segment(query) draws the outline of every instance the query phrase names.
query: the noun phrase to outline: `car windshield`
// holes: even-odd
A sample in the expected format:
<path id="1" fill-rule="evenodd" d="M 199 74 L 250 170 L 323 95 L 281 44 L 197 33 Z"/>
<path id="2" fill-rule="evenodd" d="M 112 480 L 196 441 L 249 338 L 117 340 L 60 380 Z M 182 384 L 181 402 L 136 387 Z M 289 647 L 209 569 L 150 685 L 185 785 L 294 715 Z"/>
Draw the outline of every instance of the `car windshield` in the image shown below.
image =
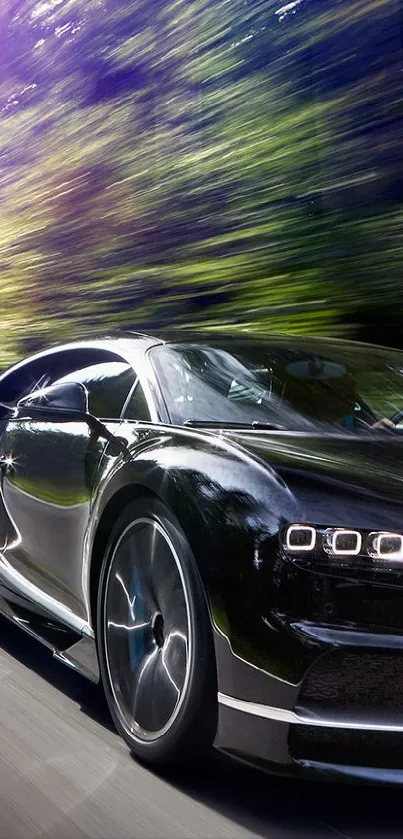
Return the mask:
<path id="1" fill-rule="evenodd" d="M 153 348 L 150 353 L 172 423 L 181 425 L 187 423 L 211 423 L 237 425 L 270 424 L 291 430 L 302 430 L 322 425 L 353 432 L 379 430 L 377 423 L 392 419 L 393 425 L 385 424 L 388 430 L 403 430 L 403 353 L 340 342 L 302 341 L 296 344 L 282 340 L 262 343 L 256 341 L 250 342 L 177 343 Z"/>

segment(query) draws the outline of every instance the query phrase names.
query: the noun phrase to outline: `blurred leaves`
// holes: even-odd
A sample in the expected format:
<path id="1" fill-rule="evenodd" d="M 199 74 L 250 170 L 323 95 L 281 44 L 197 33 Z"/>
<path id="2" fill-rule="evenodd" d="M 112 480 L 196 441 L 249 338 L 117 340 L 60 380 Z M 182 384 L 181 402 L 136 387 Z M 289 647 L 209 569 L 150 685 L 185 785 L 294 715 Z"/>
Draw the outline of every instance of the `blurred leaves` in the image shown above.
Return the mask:
<path id="1" fill-rule="evenodd" d="M 401 192 L 403 181 L 401 141 L 402 116 L 400 10 L 396 0 L 298 0 L 282 7 L 270 0 L 84 0 L 3 0 L 0 10 L 0 252 L 4 365 L 33 345 L 127 327 L 211 326 L 336 334 L 365 334 L 382 341 L 397 340 L 403 301 L 401 278 L 403 262 Z M 384 327 L 394 312 L 396 336 Z"/>

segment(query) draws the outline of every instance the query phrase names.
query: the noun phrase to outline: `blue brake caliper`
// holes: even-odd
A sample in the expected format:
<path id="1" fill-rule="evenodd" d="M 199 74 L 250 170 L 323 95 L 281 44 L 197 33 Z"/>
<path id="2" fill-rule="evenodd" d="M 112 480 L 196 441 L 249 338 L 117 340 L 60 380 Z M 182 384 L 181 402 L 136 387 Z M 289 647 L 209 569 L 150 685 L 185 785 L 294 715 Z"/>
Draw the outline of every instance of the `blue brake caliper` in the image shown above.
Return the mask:
<path id="1" fill-rule="evenodd" d="M 133 625 L 133 614 L 135 617 L 135 624 L 140 624 L 144 621 L 145 617 L 144 599 L 142 593 L 141 576 L 137 568 L 133 568 L 129 592 L 130 600 L 133 605 L 131 608 L 132 614 L 129 607 L 128 623 L 129 627 Z M 146 637 L 145 628 L 138 627 L 129 631 L 128 635 L 129 651 L 129 658 L 132 671 L 136 670 L 146 651 L 145 639 Z"/>

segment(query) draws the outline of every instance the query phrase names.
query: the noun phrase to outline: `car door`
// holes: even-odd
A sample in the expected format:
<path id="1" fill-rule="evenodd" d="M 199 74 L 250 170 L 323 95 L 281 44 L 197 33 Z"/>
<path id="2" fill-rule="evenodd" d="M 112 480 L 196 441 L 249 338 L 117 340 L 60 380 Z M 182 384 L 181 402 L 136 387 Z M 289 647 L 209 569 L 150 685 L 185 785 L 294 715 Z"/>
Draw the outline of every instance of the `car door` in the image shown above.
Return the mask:
<path id="1" fill-rule="evenodd" d="M 22 397 L 47 386 L 62 376 L 91 363 L 99 358 L 99 350 L 90 346 L 82 347 L 74 347 L 70 345 L 68 348 L 49 350 L 26 359 L 0 374 L 0 455 L 2 451 L 1 440 L 11 416 L 10 407 L 15 406 Z M 4 548 L 9 537 L 10 523 L 6 513 L 1 493 L 1 480 L 0 482 L 0 551 Z"/>
<path id="2" fill-rule="evenodd" d="M 89 519 L 91 500 L 100 463 L 108 444 L 106 437 L 93 430 L 84 418 L 71 420 L 45 413 L 39 417 L 28 407 L 20 408 L 17 416 L 9 421 L 2 437 L 0 451 L 3 463 L 1 492 L 8 526 L 0 563 L 0 578 L 7 582 L 15 592 L 59 613 L 60 618 L 76 629 L 88 618 L 83 582 L 82 563 L 84 539 Z M 118 429 L 120 414 L 135 381 L 134 369 L 117 356 L 101 351 L 92 363 L 51 381 L 53 387 L 71 382 L 81 383 L 87 389 L 89 413 L 104 421 L 105 428 L 112 434 Z M 44 388 L 36 396 L 42 405 L 52 408 L 53 388 Z"/>

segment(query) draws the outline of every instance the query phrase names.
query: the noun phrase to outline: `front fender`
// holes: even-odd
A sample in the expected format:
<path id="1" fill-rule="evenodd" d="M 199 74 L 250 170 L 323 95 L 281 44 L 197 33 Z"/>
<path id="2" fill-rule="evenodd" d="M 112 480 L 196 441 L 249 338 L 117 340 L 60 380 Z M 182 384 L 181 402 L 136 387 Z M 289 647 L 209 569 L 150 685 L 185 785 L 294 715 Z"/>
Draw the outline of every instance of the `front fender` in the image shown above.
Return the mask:
<path id="1" fill-rule="evenodd" d="M 106 454 L 93 510 L 91 544 L 93 544 L 99 524 L 108 507 L 120 493 L 124 498 L 129 487 L 136 493 L 152 493 L 161 499 L 175 515 L 185 533 L 197 563 L 206 594 L 214 625 L 236 643 L 241 622 L 244 632 L 247 622 L 251 621 L 250 635 L 256 637 L 256 623 L 260 624 L 263 607 L 278 552 L 278 533 L 286 520 L 298 520 L 298 504 L 293 494 L 274 470 L 217 435 L 185 430 L 152 431 L 124 422 L 118 433 L 128 441 L 127 454 L 115 458 Z"/>

